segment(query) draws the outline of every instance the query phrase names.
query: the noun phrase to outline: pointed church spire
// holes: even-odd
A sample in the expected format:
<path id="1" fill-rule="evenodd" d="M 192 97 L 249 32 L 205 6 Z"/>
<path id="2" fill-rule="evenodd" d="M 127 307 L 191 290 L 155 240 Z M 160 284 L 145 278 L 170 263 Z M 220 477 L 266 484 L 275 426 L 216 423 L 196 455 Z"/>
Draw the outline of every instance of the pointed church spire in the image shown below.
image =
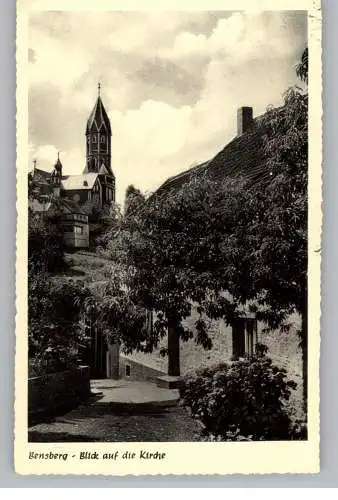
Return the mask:
<path id="1" fill-rule="evenodd" d="M 109 119 L 101 98 L 101 85 L 102 84 L 98 83 L 98 96 L 96 102 L 87 122 L 86 135 L 94 129 L 99 131 L 102 127 L 106 129 L 107 133 L 111 135 L 111 128 Z"/>
<path id="2" fill-rule="evenodd" d="M 61 168 L 62 170 L 62 164 L 60 160 L 60 154 L 58 151 L 57 156 L 57 160 L 55 166 L 55 167 L 60 169 Z"/>
<path id="3" fill-rule="evenodd" d="M 101 83 L 98 81 L 98 95 L 93 109 L 88 119 L 86 127 L 86 163 L 85 172 L 94 172 L 98 173 L 103 162 L 108 172 L 112 175 L 111 166 L 111 127 L 109 118 L 102 101 L 101 96 Z"/>

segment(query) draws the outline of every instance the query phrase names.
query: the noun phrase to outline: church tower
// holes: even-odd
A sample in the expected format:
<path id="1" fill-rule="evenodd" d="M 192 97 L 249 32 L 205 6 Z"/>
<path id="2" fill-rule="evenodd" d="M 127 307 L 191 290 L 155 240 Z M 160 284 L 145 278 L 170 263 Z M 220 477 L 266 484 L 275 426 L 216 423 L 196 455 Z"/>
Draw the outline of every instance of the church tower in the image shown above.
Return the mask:
<path id="1" fill-rule="evenodd" d="M 53 188 L 53 192 L 55 197 L 59 197 L 60 195 L 61 184 L 62 178 L 62 164 L 60 160 L 59 153 L 58 154 L 57 160 L 56 162 L 53 170 L 51 174 L 50 182 Z"/>
<path id="2" fill-rule="evenodd" d="M 98 87 L 98 96 L 93 109 L 88 119 L 86 129 L 86 165 L 83 173 L 99 173 L 100 181 L 102 188 L 102 204 L 108 202 L 115 201 L 115 177 L 111 168 L 111 137 L 112 135 L 110 121 L 101 98 L 101 86 L 99 82 Z"/>

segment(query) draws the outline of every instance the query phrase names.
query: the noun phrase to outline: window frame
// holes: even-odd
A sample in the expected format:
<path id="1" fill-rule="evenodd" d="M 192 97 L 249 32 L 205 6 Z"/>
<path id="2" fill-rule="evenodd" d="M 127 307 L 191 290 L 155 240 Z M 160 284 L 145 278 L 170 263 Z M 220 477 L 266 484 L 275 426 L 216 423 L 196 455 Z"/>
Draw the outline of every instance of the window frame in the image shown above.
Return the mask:
<path id="1" fill-rule="evenodd" d="M 232 328 L 232 357 L 236 359 L 242 359 L 247 356 L 252 357 L 255 352 L 255 347 L 258 342 L 257 322 L 257 318 L 253 317 L 240 316 L 233 321 Z M 238 337 L 238 335 L 244 336 L 240 339 Z"/>
<path id="2" fill-rule="evenodd" d="M 83 226 L 82 226 L 75 224 L 74 227 L 74 234 L 81 235 L 83 235 L 84 234 L 84 230 Z"/>

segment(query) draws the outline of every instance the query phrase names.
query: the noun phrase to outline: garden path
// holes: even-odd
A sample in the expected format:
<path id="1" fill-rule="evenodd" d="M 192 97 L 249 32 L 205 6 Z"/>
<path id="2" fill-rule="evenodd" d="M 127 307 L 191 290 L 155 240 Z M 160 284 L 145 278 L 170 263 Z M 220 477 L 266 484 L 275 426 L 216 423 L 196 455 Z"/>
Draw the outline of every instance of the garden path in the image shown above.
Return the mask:
<path id="1" fill-rule="evenodd" d="M 30 427 L 28 431 L 28 441 L 33 442 L 145 442 L 150 441 L 169 442 L 200 441 L 200 430 L 197 423 L 191 418 L 186 409 L 178 405 L 178 391 L 159 388 L 154 384 L 143 382 L 100 380 L 91 382 L 92 392 L 92 397 L 87 401 L 71 411 L 60 413 L 56 416 Z"/>

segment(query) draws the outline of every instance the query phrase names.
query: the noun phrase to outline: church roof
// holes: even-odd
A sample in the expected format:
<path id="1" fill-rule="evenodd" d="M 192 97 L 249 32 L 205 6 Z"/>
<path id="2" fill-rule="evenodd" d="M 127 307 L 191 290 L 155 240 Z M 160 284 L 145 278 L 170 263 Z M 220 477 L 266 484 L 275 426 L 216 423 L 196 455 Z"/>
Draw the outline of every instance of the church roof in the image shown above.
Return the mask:
<path id="1" fill-rule="evenodd" d="M 97 99 L 94 107 L 89 117 L 87 122 L 86 133 L 90 133 L 89 132 L 95 125 L 98 131 L 103 125 L 107 130 L 111 135 L 111 127 L 109 118 L 105 109 L 102 101 L 100 95 L 99 95 Z"/>
<path id="2" fill-rule="evenodd" d="M 46 171 L 35 167 L 33 171 L 32 172 L 32 178 L 33 178 L 35 182 L 47 182 L 49 181 L 51 177 L 51 173 L 50 171 Z"/>
<path id="3" fill-rule="evenodd" d="M 88 190 L 92 189 L 98 176 L 98 173 L 84 173 L 86 174 L 63 176 L 62 179 L 62 188 L 65 190 Z"/>

